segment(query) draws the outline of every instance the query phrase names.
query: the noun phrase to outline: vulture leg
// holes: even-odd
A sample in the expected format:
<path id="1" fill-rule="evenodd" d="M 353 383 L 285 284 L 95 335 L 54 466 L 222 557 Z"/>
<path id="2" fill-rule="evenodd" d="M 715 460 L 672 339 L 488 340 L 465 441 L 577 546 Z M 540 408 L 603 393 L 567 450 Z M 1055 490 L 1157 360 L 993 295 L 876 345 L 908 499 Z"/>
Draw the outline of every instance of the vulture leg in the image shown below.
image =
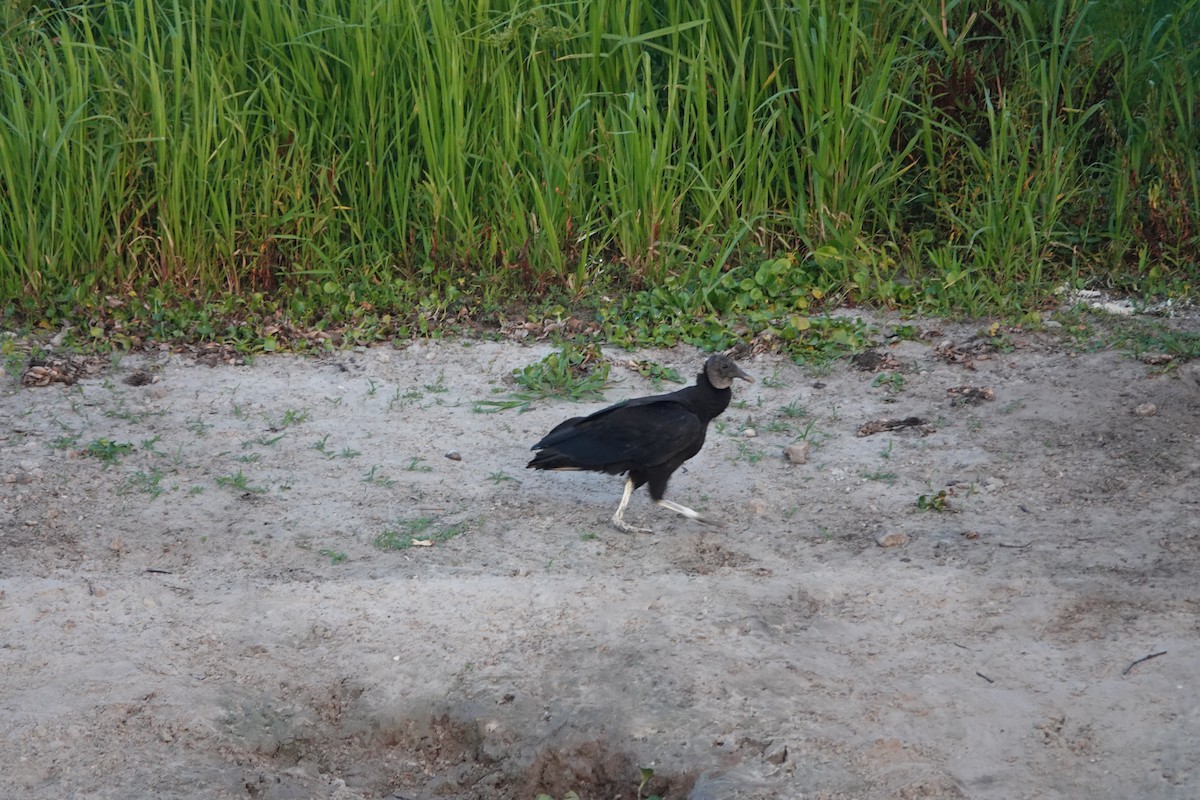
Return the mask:
<path id="1" fill-rule="evenodd" d="M 618 508 L 612 519 L 613 524 L 619 529 L 628 533 L 634 533 L 638 532 L 649 533 L 653 532 L 651 529 L 638 527 L 631 525 L 623 520 L 623 516 L 635 487 L 632 478 L 626 480 L 623 494 Z"/>
<path id="2" fill-rule="evenodd" d="M 660 506 L 675 512 L 689 518 L 705 524 L 717 524 L 716 522 L 693 510 L 685 506 L 666 499 L 661 499 L 654 501 Z"/>

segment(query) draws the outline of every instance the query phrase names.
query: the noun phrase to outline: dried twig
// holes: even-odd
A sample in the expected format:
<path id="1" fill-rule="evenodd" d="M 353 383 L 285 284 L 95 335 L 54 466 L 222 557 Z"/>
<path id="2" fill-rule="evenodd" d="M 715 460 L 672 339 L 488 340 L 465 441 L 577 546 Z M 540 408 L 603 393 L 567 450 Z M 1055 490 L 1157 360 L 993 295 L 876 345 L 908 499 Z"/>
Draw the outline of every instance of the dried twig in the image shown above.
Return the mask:
<path id="1" fill-rule="evenodd" d="M 1122 673 L 1122 675 L 1128 675 L 1133 668 L 1139 664 L 1160 656 L 1165 655 L 1168 651 L 1160 651 L 1147 655 L 1132 662 Z"/>
<path id="2" fill-rule="evenodd" d="M 1024 544 L 1013 544 L 1001 542 L 996 545 L 1003 548 L 1023 549 L 1029 547 L 1035 542 L 1031 541 Z"/>
<path id="3" fill-rule="evenodd" d="M 986 681 L 990 684 L 994 683 L 995 681 L 982 673 L 977 671 L 975 674 Z"/>

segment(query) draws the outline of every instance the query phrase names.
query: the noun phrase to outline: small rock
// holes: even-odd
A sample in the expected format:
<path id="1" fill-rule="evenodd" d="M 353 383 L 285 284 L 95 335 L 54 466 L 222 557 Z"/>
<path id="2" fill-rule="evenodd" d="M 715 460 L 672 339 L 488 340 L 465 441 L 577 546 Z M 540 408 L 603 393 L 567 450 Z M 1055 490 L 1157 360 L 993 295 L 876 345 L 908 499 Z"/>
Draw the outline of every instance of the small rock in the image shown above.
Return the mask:
<path id="1" fill-rule="evenodd" d="M 1133 414 L 1140 417 L 1147 417 L 1155 415 L 1157 411 L 1157 406 L 1153 403 L 1143 403 L 1133 409 Z"/>
<path id="2" fill-rule="evenodd" d="M 743 430 L 742 435 L 746 438 L 753 438 L 757 436 L 756 429 L 750 427 Z"/>
<path id="3" fill-rule="evenodd" d="M 810 449 L 809 442 L 801 442 L 788 446 L 784 451 L 785 457 L 792 463 L 799 464 L 806 464 Z"/>
<path id="4" fill-rule="evenodd" d="M 787 761 L 788 751 L 786 746 L 783 746 L 773 751 L 768 753 L 765 758 L 768 763 L 778 765 L 782 765 Z"/>
<path id="5" fill-rule="evenodd" d="M 893 547 L 906 545 L 910 541 L 910 537 L 906 533 L 895 531 L 883 531 L 876 535 L 876 542 L 879 547 Z"/>
<path id="6" fill-rule="evenodd" d="M 446 458 L 455 461 L 461 461 L 463 456 L 457 451 L 450 451 L 444 454 Z"/>
<path id="7" fill-rule="evenodd" d="M 746 503 L 746 510 L 753 515 L 762 515 L 767 509 L 767 504 L 762 498 L 753 498 Z"/>

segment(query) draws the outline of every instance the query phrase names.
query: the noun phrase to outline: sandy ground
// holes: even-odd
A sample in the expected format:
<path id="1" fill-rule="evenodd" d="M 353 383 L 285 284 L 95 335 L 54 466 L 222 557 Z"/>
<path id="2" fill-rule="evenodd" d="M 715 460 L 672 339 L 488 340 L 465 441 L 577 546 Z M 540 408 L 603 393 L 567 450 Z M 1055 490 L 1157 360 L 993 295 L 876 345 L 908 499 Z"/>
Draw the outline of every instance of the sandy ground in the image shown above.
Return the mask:
<path id="1" fill-rule="evenodd" d="M 604 404 L 539 401 L 527 412 L 477 413 L 474 403 L 510 392 L 509 373 L 550 353 L 552 345 L 450 340 L 377 348 L 315 360 L 281 355 L 214 367 L 187 355 L 120 357 L 75 384 L 25 388 L 8 375 L 0 399 L 0 790 L 3 798 L 431 798 L 637 798 L 640 766 L 655 771 L 643 792 L 674 798 L 1200 798 L 1200 388 L 1194 363 L 1167 372 L 1115 351 L 1075 353 L 1065 332 L 1009 332 L 999 350 L 970 338 L 979 327 L 924 323 L 925 338 L 881 345 L 882 371 L 862 371 L 847 359 L 817 371 L 768 354 L 741 361 L 759 382 L 735 385 L 735 405 L 711 427 L 707 447 L 674 477 L 668 496 L 724 521 L 708 528 L 635 498 L 626 517 L 656 533 L 628 535 L 608 526 L 622 487 L 616 476 L 525 471 L 530 445 L 558 421 Z M 693 350 L 635 353 L 608 349 L 614 381 L 606 401 L 662 391 L 623 365 L 634 356 L 675 368 L 690 380 L 704 358 Z M 926 426 L 857 436 L 865 421 L 912 416 Z M 961 386 L 992 389 L 995 398 L 965 402 L 946 391 Z M 806 463 L 789 463 L 782 451 L 799 440 L 810 444 Z M 127 384 L 141 370 L 155 382 Z"/>

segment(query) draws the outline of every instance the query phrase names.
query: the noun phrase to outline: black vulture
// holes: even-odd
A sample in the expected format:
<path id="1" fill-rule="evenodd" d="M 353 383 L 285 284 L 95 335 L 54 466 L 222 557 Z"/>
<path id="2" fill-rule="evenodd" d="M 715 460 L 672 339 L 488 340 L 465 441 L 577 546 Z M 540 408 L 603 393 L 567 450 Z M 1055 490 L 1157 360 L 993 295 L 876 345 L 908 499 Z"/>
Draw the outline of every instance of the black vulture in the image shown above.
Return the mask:
<path id="1" fill-rule="evenodd" d="M 531 448 L 538 453 L 526 467 L 547 470 L 585 470 L 617 474 L 628 473 L 623 495 L 611 522 L 624 532 L 651 531 L 624 523 L 623 515 L 633 491 L 647 483 L 654 503 L 683 515 L 704 522 L 704 517 L 694 510 L 665 499 L 664 494 L 672 473 L 701 450 L 709 423 L 727 408 L 731 400 L 733 379 L 755 380 L 726 355 L 714 355 L 707 360 L 694 385 L 666 394 L 626 400 L 584 417 L 574 417 L 559 424 Z"/>

